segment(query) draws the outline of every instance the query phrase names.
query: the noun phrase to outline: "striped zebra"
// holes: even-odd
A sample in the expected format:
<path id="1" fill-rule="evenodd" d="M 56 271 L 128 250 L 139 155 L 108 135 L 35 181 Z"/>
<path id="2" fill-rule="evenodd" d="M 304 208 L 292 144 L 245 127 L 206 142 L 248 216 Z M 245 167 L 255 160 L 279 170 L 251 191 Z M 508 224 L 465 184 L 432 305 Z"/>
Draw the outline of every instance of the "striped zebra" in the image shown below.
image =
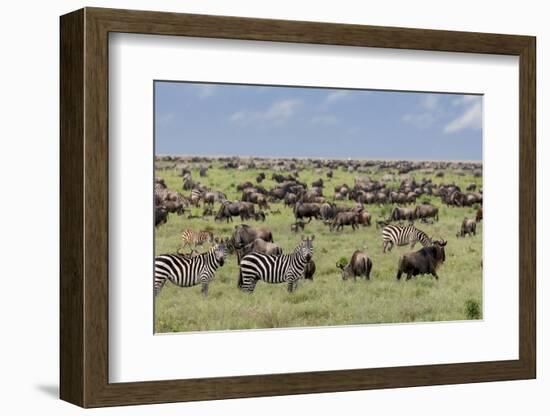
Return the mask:
<path id="1" fill-rule="evenodd" d="M 208 251 L 193 257 L 181 254 L 167 254 L 156 256 L 155 261 L 154 292 L 156 297 L 166 282 L 169 281 L 181 287 L 189 287 L 202 284 L 201 293 L 207 297 L 209 284 L 214 278 L 215 273 L 218 268 L 223 266 L 226 253 L 225 245 L 217 244 Z"/>
<path id="2" fill-rule="evenodd" d="M 302 239 L 301 243 L 297 246 L 291 254 L 273 255 L 268 255 L 254 252 L 246 255 L 241 259 L 238 285 L 243 291 L 251 293 L 253 292 L 258 281 L 262 280 L 268 283 L 287 283 L 288 292 L 293 292 L 297 286 L 298 280 L 304 276 L 304 271 L 308 262 L 312 258 L 313 252 L 313 245 L 314 235 L 310 238 Z"/>
<path id="3" fill-rule="evenodd" d="M 394 245 L 399 246 L 410 244 L 411 250 L 417 242 L 419 242 L 425 247 L 431 245 L 431 238 L 428 237 L 427 234 L 412 225 L 405 226 L 397 225 L 387 225 L 382 229 L 383 243 L 383 252 L 390 251 Z"/>
<path id="4" fill-rule="evenodd" d="M 185 248 L 187 246 L 198 245 L 202 245 L 206 242 L 210 243 L 214 242 L 214 236 L 212 232 L 208 231 L 197 231 L 190 229 L 186 229 L 182 232 L 181 239 L 181 248 Z"/>

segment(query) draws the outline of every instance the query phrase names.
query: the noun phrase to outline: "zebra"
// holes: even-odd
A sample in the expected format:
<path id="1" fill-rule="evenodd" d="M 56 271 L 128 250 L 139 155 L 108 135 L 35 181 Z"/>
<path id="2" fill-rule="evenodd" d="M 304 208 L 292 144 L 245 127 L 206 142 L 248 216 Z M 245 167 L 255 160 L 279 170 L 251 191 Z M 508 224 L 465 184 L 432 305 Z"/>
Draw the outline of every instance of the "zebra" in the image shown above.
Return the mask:
<path id="1" fill-rule="evenodd" d="M 405 226 L 397 225 L 387 225 L 382 229 L 383 243 L 383 252 L 390 251 L 394 245 L 399 246 L 410 244 L 411 250 L 418 241 L 425 247 L 431 245 L 431 238 L 427 236 L 427 234 L 412 225 Z"/>
<path id="2" fill-rule="evenodd" d="M 181 247 L 182 248 L 193 245 L 201 245 L 206 242 L 210 243 L 214 242 L 214 236 L 212 232 L 208 231 L 196 231 L 191 229 L 187 229 L 182 232 L 181 239 L 182 242 Z"/>
<path id="3" fill-rule="evenodd" d="M 246 255 L 241 260 L 238 286 L 242 291 L 250 293 L 254 291 L 257 281 L 262 280 L 268 283 L 287 283 L 288 292 L 293 292 L 296 288 L 299 279 L 303 277 L 306 266 L 313 254 L 313 245 L 314 235 L 310 238 L 302 239 L 301 243 L 297 246 L 291 254 L 273 255 L 268 255 L 254 252 Z"/>
<path id="4" fill-rule="evenodd" d="M 202 284 L 201 292 L 206 297 L 208 293 L 209 284 L 214 278 L 215 273 L 218 268 L 223 266 L 226 254 L 226 247 L 222 244 L 217 244 L 208 251 L 192 257 L 182 254 L 165 254 L 155 257 L 154 294 L 157 296 L 167 280 L 181 287 L 189 287 Z"/>

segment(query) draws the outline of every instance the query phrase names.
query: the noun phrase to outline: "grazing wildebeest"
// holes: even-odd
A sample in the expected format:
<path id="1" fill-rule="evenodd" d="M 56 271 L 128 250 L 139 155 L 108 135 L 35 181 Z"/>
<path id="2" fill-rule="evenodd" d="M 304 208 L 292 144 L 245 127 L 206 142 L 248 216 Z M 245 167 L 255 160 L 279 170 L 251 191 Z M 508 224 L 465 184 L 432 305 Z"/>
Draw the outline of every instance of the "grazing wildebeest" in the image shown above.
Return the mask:
<path id="1" fill-rule="evenodd" d="M 467 186 L 466 190 L 469 191 L 475 191 L 477 186 L 476 185 L 475 183 L 471 183 Z"/>
<path id="2" fill-rule="evenodd" d="M 413 221 L 415 218 L 415 212 L 412 208 L 408 208 L 394 207 L 390 215 L 389 221 L 399 221 L 406 220 Z"/>
<path id="3" fill-rule="evenodd" d="M 462 222 L 460 230 L 459 230 L 456 235 L 458 239 L 460 237 L 464 238 L 468 233 L 468 236 L 475 236 L 476 234 L 476 224 L 475 220 L 464 218 L 463 222 Z"/>
<path id="4" fill-rule="evenodd" d="M 304 272 L 304 279 L 311 280 L 313 280 L 313 277 L 316 270 L 316 265 L 313 259 L 311 258 L 306 265 Z"/>
<path id="5" fill-rule="evenodd" d="M 357 276 L 365 276 L 366 280 L 370 280 L 370 275 L 372 267 L 372 262 L 368 256 L 363 251 L 356 250 L 353 254 L 351 259 L 349 263 L 345 265 L 338 263 L 335 265 L 342 270 L 342 279 L 346 280 L 349 278 L 353 278 L 355 282 Z"/>
<path id="6" fill-rule="evenodd" d="M 476 222 L 480 222 L 483 218 L 483 211 L 482 207 L 479 207 L 476 212 Z"/>
<path id="7" fill-rule="evenodd" d="M 266 176 L 264 172 L 261 172 L 261 173 L 257 175 L 256 180 L 257 183 L 261 183 L 266 177 Z"/>
<path id="8" fill-rule="evenodd" d="M 333 176 L 333 172 L 334 171 L 331 170 L 327 171 L 326 175 L 328 178 L 332 178 Z"/>
<path id="9" fill-rule="evenodd" d="M 206 177 L 207 173 L 207 168 L 205 167 L 201 167 L 199 171 L 200 178 L 201 177 Z"/>
<path id="10" fill-rule="evenodd" d="M 396 277 L 399 281 L 403 273 L 407 275 L 406 279 L 409 280 L 412 276 L 416 276 L 420 274 L 432 274 L 437 279 L 439 279 L 437 272 L 438 267 L 445 261 L 445 250 L 444 248 L 447 242 L 443 240 L 438 240 L 433 242 L 433 245 L 421 249 L 415 252 L 408 253 L 400 257 L 398 264 L 398 269 Z"/>
<path id="11" fill-rule="evenodd" d="M 438 212 L 439 212 L 438 208 L 428 203 L 423 203 L 421 204 L 416 206 L 414 213 L 414 217 L 417 219 L 421 219 L 434 218 L 437 222 L 439 219 Z"/>
<path id="12" fill-rule="evenodd" d="M 294 207 L 294 213 L 296 220 L 305 218 L 309 218 L 309 222 L 313 218 L 320 219 L 320 204 L 314 203 L 304 203 L 298 202 Z"/>
<path id="13" fill-rule="evenodd" d="M 355 230 L 357 226 L 358 222 L 358 213 L 351 211 L 347 211 L 345 212 L 339 212 L 330 224 L 330 231 L 337 230 L 335 231 L 343 230 L 345 225 L 351 225 L 352 229 Z"/>
<path id="14" fill-rule="evenodd" d="M 228 222 L 233 220 L 232 216 L 237 216 L 241 215 L 240 208 L 240 202 L 234 202 L 224 201 L 221 205 L 219 210 L 215 218 L 216 221 L 222 221 L 224 218 Z"/>

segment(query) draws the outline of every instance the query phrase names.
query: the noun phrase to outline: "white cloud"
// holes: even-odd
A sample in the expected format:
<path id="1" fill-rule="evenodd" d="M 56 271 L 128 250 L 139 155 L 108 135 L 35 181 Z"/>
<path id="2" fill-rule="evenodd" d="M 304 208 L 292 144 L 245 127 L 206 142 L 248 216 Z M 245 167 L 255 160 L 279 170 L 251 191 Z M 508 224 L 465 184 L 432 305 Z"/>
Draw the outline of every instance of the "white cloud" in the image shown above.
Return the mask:
<path id="1" fill-rule="evenodd" d="M 421 104 L 422 107 L 428 110 L 434 110 L 437 108 L 439 101 L 439 95 L 433 94 L 429 94 L 427 95 L 422 97 Z"/>
<path id="2" fill-rule="evenodd" d="M 207 98 L 213 96 L 216 92 L 217 87 L 215 85 L 211 85 L 203 84 L 205 85 L 201 85 L 197 86 L 198 90 L 198 97 L 202 99 Z"/>
<path id="3" fill-rule="evenodd" d="M 325 104 L 329 104 L 345 99 L 349 96 L 349 91 L 337 90 L 339 91 L 333 91 L 329 93 L 326 97 L 324 101 Z"/>
<path id="4" fill-rule="evenodd" d="M 444 129 L 444 132 L 448 134 L 457 132 L 466 129 L 481 129 L 482 123 L 482 106 L 480 97 L 474 97 L 478 99 L 474 99 L 469 98 L 463 100 L 463 104 L 468 104 L 466 108 L 462 114 L 447 124 Z"/>
<path id="5" fill-rule="evenodd" d="M 420 99 L 418 103 L 418 108 L 416 112 L 408 113 L 402 116 L 401 121 L 411 124 L 420 129 L 428 128 L 436 122 L 442 115 L 442 111 L 440 103 L 440 96 L 437 94 L 425 94 Z"/>
<path id="6" fill-rule="evenodd" d="M 270 107 L 263 111 L 239 111 L 232 114 L 229 118 L 230 121 L 245 124 L 256 121 L 261 121 L 282 122 L 292 117 L 295 113 L 297 109 L 301 104 L 301 100 L 293 99 L 275 101 Z"/>
<path id="7" fill-rule="evenodd" d="M 436 121 L 437 117 L 435 114 L 428 112 L 421 113 L 412 113 L 406 114 L 402 117 L 402 121 L 411 124 L 420 129 L 429 127 Z"/>

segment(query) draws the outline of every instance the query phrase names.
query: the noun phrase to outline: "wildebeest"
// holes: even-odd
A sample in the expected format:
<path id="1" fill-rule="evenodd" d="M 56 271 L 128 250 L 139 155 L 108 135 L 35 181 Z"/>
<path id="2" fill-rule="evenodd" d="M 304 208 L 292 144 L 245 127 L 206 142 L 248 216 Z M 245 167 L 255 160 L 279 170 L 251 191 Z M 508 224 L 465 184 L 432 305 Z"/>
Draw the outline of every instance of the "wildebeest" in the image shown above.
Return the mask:
<path id="1" fill-rule="evenodd" d="M 421 204 L 416 206 L 415 210 L 414 211 L 414 217 L 417 219 L 422 219 L 433 218 L 437 221 L 439 221 L 439 217 L 438 215 L 439 209 L 436 207 L 428 203 L 423 203 Z"/>
<path id="2" fill-rule="evenodd" d="M 286 194 L 284 198 L 284 202 L 285 206 L 291 206 L 297 203 L 297 195 L 289 192 L 289 193 Z"/>
<path id="3" fill-rule="evenodd" d="M 283 254 L 283 250 L 280 246 L 276 244 L 271 242 L 267 242 L 260 238 L 257 238 L 251 242 L 240 249 L 240 254 L 241 258 L 250 253 L 255 252 L 270 255 L 279 255 Z"/>
<path id="4" fill-rule="evenodd" d="M 425 247 L 415 252 L 408 253 L 400 257 L 398 264 L 398 269 L 396 277 L 399 281 L 403 273 L 406 274 L 406 279 L 409 280 L 412 276 L 416 276 L 422 274 L 431 274 L 437 279 L 439 279 L 437 272 L 438 267 L 445 261 L 445 248 L 447 242 L 443 240 L 435 240 L 431 246 Z"/>
<path id="5" fill-rule="evenodd" d="M 482 207 L 479 207 L 476 212 L 476 216 L 475 218 L 476 222 L 480 222 L 483 218 L 483 211 Z"/>
<path id="6" fill-rule="evenodd" d="M 324 179 L 320 178 L 317 180 L 312 182 L 312 187 L 324 188 L 323 187 L 323 180 Z"/>
<path id="7" fill-rule="evenodd" d="M 313 218 L 320 219 L 320 204 L 314 203 L 297 203 L 294 207 L 294 213 L 296 220 L 305 218 L 309 218 L 309 222 Z"/>
<path id="8" fill-rule="evenodd" d="M 271 231 L 265 228 L 254 228 L 246 224 L 241 224 L 236 226 L 233 234 L 232 239 L 236 248 L 241 248 L 258 238 L 262 239 L 267 242 L 273 242 L 273 237 Z"/>
<path id="9" fill-rule="evenodd" d="M 458 239 L 460 237 L 464 238 L 467 234 L 470 236 L 475 236 L 476 234 L 476 224 L 475 220 L 464 218 L 459 231 L 458 231 L 456 235 Z"/>
<path id="10" fill-rule="evenodd" d="M 215 221 L 221 221 L 225 219 L 228 222 L 233 220 L 232 217 L 240 215 L 240 202 L 234 202 L 224 201 L 220 206 L 219 210 L 215 217 Z"/>
<path id="11" fill-rule="evenodd" d="M 368 280 L 370 280 L 370 275 L 372 267 L 372 262 L 368 256 L 363 251 L 356 250 L 353 254 L 349 263 L 345 265 L 338 263 L 335 265 L 342 270 L 342 279 L 346 280 L 349 278 L 353 278 L 355 281 L 357 276 L 364 276 Z"/>
<path id="12" fill-rule="evenodd" d="M 389 221 L 400 221 L 404 220 L 413 221 L 415 218 L 415 212 L 412 208 L 408 208 L 394 207 L 390 215 Z"/>
<path id="13" fill-rule="evenodd" d="M 335 231 L 343 230 L 345 225 L 351 225 L 352 229 L 355 230 L 358 224 L 358 214 L 353 211 L 348 211 L 344 212 L 340 212 L 335 216 L 333 220 L 330 224 L 330 231 L 337 230 Z"/>
<path id="14" fill-rule="evenodd" d="M 371 226 L 371 214 L 366 211 L 361 210 L 358 214 L 358 223 L 363 225 L 364 226 Z"/>
<path id="15" fill-rule="evenodd" d="M 257 175 L 256 180 L 257 183 L 261 183 L 266 177 L 265 173 L 263 172 L 262 172 Z"/>

